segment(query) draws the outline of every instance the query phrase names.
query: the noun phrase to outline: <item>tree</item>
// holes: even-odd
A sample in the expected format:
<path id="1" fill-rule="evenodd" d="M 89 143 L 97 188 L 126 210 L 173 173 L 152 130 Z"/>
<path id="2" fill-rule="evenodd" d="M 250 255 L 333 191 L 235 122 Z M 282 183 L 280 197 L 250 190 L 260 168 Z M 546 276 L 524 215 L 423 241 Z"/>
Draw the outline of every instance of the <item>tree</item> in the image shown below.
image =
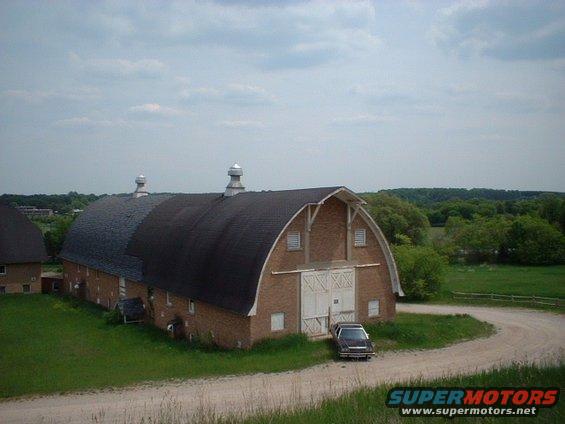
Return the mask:
<path id="1" fill-rule="evenodd" d="M 446 234 L 450 240 L 448 241 L 454 245 L 453 253 L 463 253 L 467 260 L 476 261 L 494 261 L 505 255 L 507 236 L 511 223 L 509 218 L 502 216 L 491 218 L 477 216 L 472 220 L 467 220 L 460 218 L 453 217 L 449 219 L 446 225 Z"/>
<path id="2" fill-rule="evenodd" d="M 53 224 L 52 229 L 48 231 L 44 234 L 44 238 L 47 251 L 48 255 L 53 257 L 57 256 L 60 252 L 63 246 L 64 241 L 67 233 L 75 219 L 75 215 L 68 215 L 64 216 L 56 216 L 56 220 Z"/>
<path id="3" fill-rule="evenodd" d="M 426 299 L 439 291 L 445 277 L 446 260 L 436 252 L 432 247 L 425 246 L 400 245 L 402 246 L 393 246 L 393 250 L 402 286 L 407 299 Z"/>
<path id="4" fill-rule="evenodd" d="M 508 232 L 507 241 L 510 259 L 514 262 L 522 264 L 534 264 L 536 265 L 565 263 L 565 238 L 559 230 L 543 219 L 531 216 L 520 216 L 514 220 Z"/>
<path id="5" fill-rule="evenodd" d="M 406 241 L 402 236 L 408 237 L 413 244 L 421 244 L 425 242 L 430 224 L 425 214 L 419 208 L 412 204 L 397 197 L 381 192 L 382 193 L 372 194 L 365 197 L 370 206 L 369 211 L 385 235 L 388 241 L 394 244 Z"/>

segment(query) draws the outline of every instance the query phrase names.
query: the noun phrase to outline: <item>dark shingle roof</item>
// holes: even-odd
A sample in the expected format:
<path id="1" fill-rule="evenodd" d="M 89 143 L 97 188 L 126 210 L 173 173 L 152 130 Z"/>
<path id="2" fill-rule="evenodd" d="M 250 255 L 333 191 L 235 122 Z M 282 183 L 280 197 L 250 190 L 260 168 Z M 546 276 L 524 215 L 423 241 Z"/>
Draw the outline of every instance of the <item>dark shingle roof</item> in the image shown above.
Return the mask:
<path id="1" fill-rule="evenodd" d="M 340 187 L 279 191 L 245 192 L 232 197 L 225 197 L 221 194 L 150 195 L 136 199 L 122 196 L 109 196 L 91 204 L 76 220 L 67 236 L 61 258 L 80 263 L 116 275 L 143 282 L 179 295 L 202 301 L 242 314 L 247 314 L 253 305 L 261 270 L 270 250 L 278 235 L 295 214 L 306 204 L 320 202 Z"/>
<path id="2" fill-rule="evenodd" d="M 244 192 L 232 197 L 224 197 L 220 194 L 183 194 L 175 196 L 156 207 L 142 223 L 134 234 L 127 252 L 140 258 L 143 264 L 143 281 L 173 293 L 208 303 L 246 315 L 253 306 L 261 270 L 271 248 L 282 229 L 304 205 L 321 201 L 340 187 L 280 191 Z"/>
<path id="3" fill-rule="evenodd" d="M 129 196 L 107 196 L 89 205 L 79 216 L 75 221 L 66 237 L 64 245 L 60 254 L 61 258 L 78 263 L 116 275 L 123 276 L 131 280 L 140 281 L 142 277 L 141 272 L 141 263 L 139 259 L 126 254 L 126 247 L 138 226 L 154 207 L 171 197 L 171 195 L 153 195 L 136 198 Z"/>
<path id="4" fill-rule="evenodd" d="M 0 264 L 39 262 L 47 260 L 47 256 L 41 232 L 39 228 L 30 221 L 27 217 L 11 207 L 4 205 L 0 205 Z"/>

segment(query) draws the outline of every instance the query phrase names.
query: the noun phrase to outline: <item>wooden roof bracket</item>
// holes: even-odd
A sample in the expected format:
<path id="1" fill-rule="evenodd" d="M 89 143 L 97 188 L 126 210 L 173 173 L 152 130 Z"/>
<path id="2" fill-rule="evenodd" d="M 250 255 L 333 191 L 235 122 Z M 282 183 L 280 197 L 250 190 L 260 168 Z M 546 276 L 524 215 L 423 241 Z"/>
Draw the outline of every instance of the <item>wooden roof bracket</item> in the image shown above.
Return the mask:
<path id="1" fill-rule="evenodd" d="M 352 224 L 354 220 L 361 208 L 361 204 L 359 203 L 354 203 L 353 206 L 353 215 L 351 212 L 352 208 L 351 204 L 348 204 L 347 213 L 347 226 L 348 230 L 351 229 Z"/>
<path id="2" fill-rule="evenodd" d="M 307 224 L 307 230 L 310 232 L 315 219 L 318 213 L 323 202 L 321 202 L 317 204 L 313 213 L 313 215 L 311 211 L 311 206 L 313 205 L 308 204 Z"/>

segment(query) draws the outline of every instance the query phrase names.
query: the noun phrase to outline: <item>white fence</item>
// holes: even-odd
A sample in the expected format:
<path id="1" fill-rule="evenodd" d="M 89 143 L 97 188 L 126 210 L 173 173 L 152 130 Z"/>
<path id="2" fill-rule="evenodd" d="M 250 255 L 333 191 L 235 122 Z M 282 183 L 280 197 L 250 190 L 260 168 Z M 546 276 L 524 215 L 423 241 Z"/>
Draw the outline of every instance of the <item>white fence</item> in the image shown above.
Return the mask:
<path id="1" fill-rule="evenodd" d="M 565 299 L 536 296 L 510 295 L 490 293 L 473 293 L 459 292 L 451 291 L 452 295 L 454 299 L 483 300 L 485 299 L 495 301 L 504 301 L 515 302 L 532 303 L 560 307 L 565 303 Z"/>

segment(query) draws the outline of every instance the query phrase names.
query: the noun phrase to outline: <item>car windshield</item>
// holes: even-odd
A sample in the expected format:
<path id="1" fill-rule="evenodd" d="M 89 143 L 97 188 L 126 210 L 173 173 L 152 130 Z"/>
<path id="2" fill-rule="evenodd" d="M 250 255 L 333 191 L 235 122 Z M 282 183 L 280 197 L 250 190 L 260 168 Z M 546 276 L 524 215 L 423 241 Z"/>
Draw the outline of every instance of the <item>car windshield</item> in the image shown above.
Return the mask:
<path id="1" fill-rule="evenodd" d="M 345 328 L 341 330 L 339 337 L 340 339 L 355 340 L 366 340 L 367 338 L 365 333 L 362 329 L 358 328 Z"/>

